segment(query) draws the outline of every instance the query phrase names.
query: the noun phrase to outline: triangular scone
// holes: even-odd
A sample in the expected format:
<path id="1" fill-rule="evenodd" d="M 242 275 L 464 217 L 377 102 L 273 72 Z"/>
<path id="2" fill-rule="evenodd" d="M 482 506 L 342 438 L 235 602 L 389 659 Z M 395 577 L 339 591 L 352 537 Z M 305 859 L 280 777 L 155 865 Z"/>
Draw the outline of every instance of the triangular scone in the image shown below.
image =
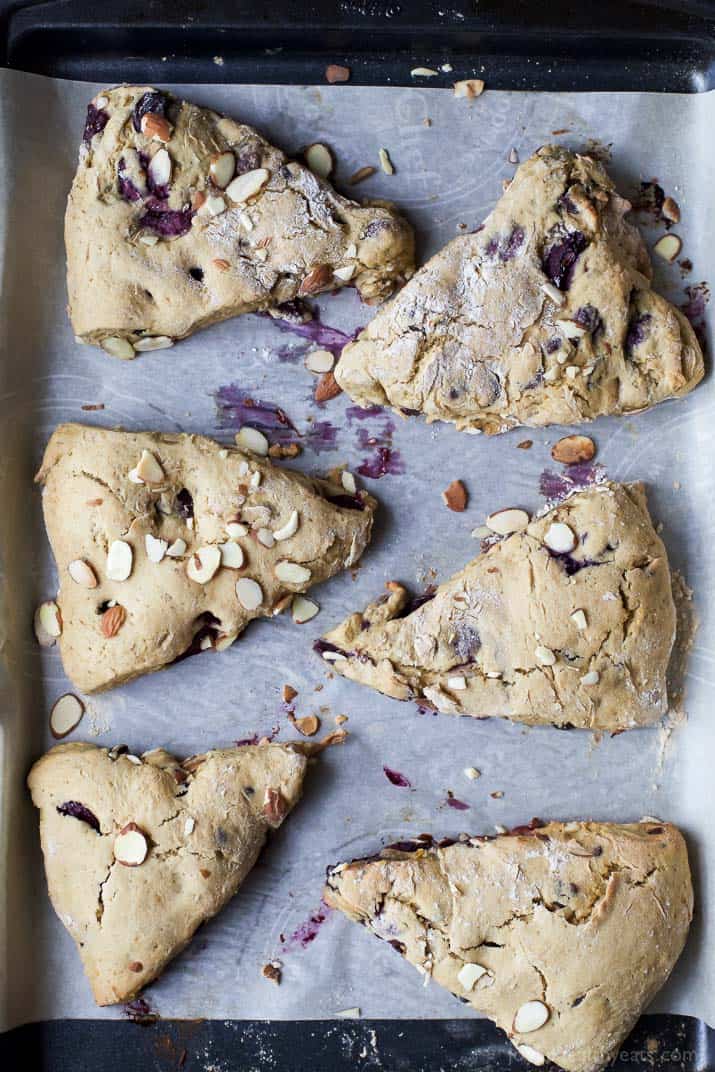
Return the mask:
<path id="1" fill-rule="evenodd" d="M 44 484 L 43 503 L 45 522 L 58 570 L 62 631 L 59 643 L 66 674 L 85 693 L 105 689 L 165 666 L 197 647 L 227 648 L 253 618 L 274 615 L 289 606 L 293 596 L 355 564 L 369 541 L 376 502 L 366 492 L 348 496 L 341 485 L 281 469 L 268 460 L 196 435 L 122 432 L 69 424 L 58 428 L 49 441 L 37 480 Z"/>
<path id="2" fill-rule="evenodd" d="M 649 257 L 638 231 L 623 218 L 630 204 L 619 196 L 602 166 L 592 159 L 554 146 L 543 148 L 521 166 L 495 209 L 476 233 L 456 238 L 426 264 L 343 352 L 335 374 L 340 386 L 362 405 L 388 404 L 399 411 L 455 423 L 458 428 L 498 433 L 518 425 L 574 424 L 602 415 L 632 413 L 691 390 L 703 378 L 703 355 L 692 328 L 683 314 L 651 290 Z"/>
<path id="3" fill-rule="evenodd" d="M 620 730 L 657 721 L 667 710 L 666 671 L 674 639 L 676 621 L 666 550 L 649 519 L 643 486 L 607 483 L 579 492 L 532 522 L 523 514 L 524 529 L 498 540 L 448 581 L 412 604 L 404 587 L 391 581 L 387 595 L 316 642 L 316 648 L 337 672 L 398 699 L 414 701 L 446 713 L 505 717 L 519 722 Z"/>
<path id="4" fill-rule="evenodd" d="M 508 835 L 434 844 L 428 836 L 387 849 L 377 858 L 340 864 L 328 872 L 325 900 L 390 944 L 423 973 L 462 998 L 501 1027 L 526 1060 L 542 1066 L 548 1059 L 569 1072 L 597 1072 L 609 1063 L 647 1005 L 666 980 L 683 948 L 692 916 L 693 896 L 686 847 L 681 833 L 672 825 L 646 820 L 630 825 L 589 822 L 531 824 Z"/>
<path id="5" fill-rule="evenodd" d="M 70 318 L 76 335 L 85 342 L 103 345 L 114 356 L 130 358 L 138 351 L 160 348 L 214 322 L 346 285 L 355 286 L 364 300 L 384 299 L 413 270 L 414 246 L 412 228 L 385 202 L 360 204 L 338 195 L 326 181 L 270 144 L 251 127 L 149 87 L 120 86 L 97 95 L 89 105 L 79 164 L 68 202 L 65 225 Z"/>
<path id="6" fill-rule="evenodd" d="M 307 758 L 288 745 L 266 744 L 211 751 L 181 762 L 161 748 L 137 757 L 79 742 L 56 746 L 34 765 L 27 779 L 34 803 L 40 811 L 40 832 L 49 892 L 55 911 L 77 944 L 97 1005 L 126 1001 L 159 975 L 168 962 L 184 948 L 199 925 L 218 913 L 236 892 L 257 859 L 269 829 L 278 827 L 300 798 Z"/>

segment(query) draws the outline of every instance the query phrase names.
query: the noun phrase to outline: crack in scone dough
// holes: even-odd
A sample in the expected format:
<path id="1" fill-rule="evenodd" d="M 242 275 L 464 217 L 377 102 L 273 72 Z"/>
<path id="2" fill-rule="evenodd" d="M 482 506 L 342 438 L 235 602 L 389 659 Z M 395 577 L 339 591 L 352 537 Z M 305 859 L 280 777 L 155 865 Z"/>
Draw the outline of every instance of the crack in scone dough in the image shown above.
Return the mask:
<path id="1" fill-rule="evenodd" d="M 38 479 L 44 485 L 43 504 L 46 525 L 59 574 L 58 602 L 64 623 L 59 643 L 65 670 L 73 682 L 86 693 L 109 688 L 144 673 L 159 669 L 188 651 L 196 634 L 208 623 L 216 636 L 236 637 L 253 618 L 275 614 L 284 600 L 354 565 L 369 542 L 376 501 L 362 491 L 348 508 L 343 486 L 330 480 L 313 479 L 200 436 L 118 432 L 76 425 L 58 427 L 49 442 Z M 246 535 L 237 539 L 245 559 L 241 570 L 221 566 L 206 584 L 197 583 L 186 574 L 191 556 L 201 548 L 231 542 L 227 525 L 243 523 Z M 118 582 L 107 577 L 107 552 L 116 539 L 132 546 L 132 569 L 128 580 Z M 130 476 L 146 450 L 160 465 L 165 477 L 160 484 L 135 483 Z M 148 558 L 145 537 L 186 543 L 185 553 L 153 562 Z M 102 611 L 114 600 L 126 610 L 126 619 L 116 636 L 106 637 L 101 630 Z M 236 582 L 244 576 L 259 583 L 262 596 L 259 607 L 246 610 L 237 597 Z M 306 582 L 287 583 L 275 576 L 275 567 L 283 559 L 307 568 L 311 576 Z M 89 590 L 71 580 L 67 566 L 78 559 L 89 563 L 99 583 Z M 266 547 L 259 537 L 283 527 L 295 511 L 298 517 L 296 534 Z M 181 500 L 189 495 L 190 509 Z"/>
<path id="2" fill-rule="evenodd" d="M 350 617 L 317 643 L 336 672 L 400 700 L 415 700 L 444 713 L 507 717 L 516 721 L 619 730 L 655 722 L 667 712 L 666 672 L 675 636 L 675 613 L 666 551 L 651 522 L 642 485 L 604 483 L 578 492 L 530 523 L 527 529 L 494 543 L 413 611 L 405 588 L 392 582 L 387 596 Z M 569 555 L 552 554 L 545 539 L 552 524 L 568 525 L 576 545 Z"/>
<path id="3" fill-rule="evenodd" d="M 97 1003 L 103 1005 L 127 1000 L 152 981 L 187 943 L 198 926 L 219 911 L 234 894 L 253 865 L 271 827 L 277 827 L 299 799 L 307 760 L 289 745 L 269 744 L 213 751 L 184 765 L 162 748 L 144 754 L 141 764 L 88 744 L 73 743 L 56 746 L 34 765 L 28 780 L 34 803 L 40 809 L 40 831 L 49 891 L 54 908 L 77 945 Z M 147 857 L 139 867 L 125 866 L 114 858 L 114 841 L 129 822 L 136 824 L 148 841 Z M 56 810 L 68 800 L 79 801 L 100 821 L 100 835 L 86 822 Z M 269 788 L 282 799 L 280 818 L 264 810 Z"/>
<path id="4" fill-rule="evenodd" d="M 687 317 L 650 288 L 652 270 L 647 250 L 637 230 L 623 217 L 630 208 L 596 160 L 549 145 L 524 162 L 493 211 L 476 233 L 456 238 L 429 261 L 343 352 L 334 374 L 342 388 L 363 406 L 388 404 L 402 414 L 421 413 L 431 420 L 451 421 L 459 428 L 495 434 L 519 425 L 573 424 L 603 415 L 635 412 L 689 392 L 704 375 L 703 354 Z"/>
<path id="5" fill-rule="evenodd" d="M 436 845 L 424 836 L 410 848 L 388 847 L 376 858 L 339 865 L 329 871 L 325 899 L 401 952 L 408 961 L 502 1027 L 516 1045 L 527 1044 L 568 1072 L 597 1072 L 611 1060 L 642 1011 L 666 979 L 683 947 L 692 915 L 693 896 L 684 838 L 674 826 L 645 820 L 637 824 L 553 823 L 495 838 L 473 838 Z M 541 1028 L 518 1034 L 513 1021 L 522 1004 L 542 1001 L 549 1015 Z M 459 974 L 466 964 L 478 965 L 484 972 L 473 984 Z"/>
<path id="6" fill-rule="evenodd" d="M 380 301 L 414 270 L 414 238 L 410 226 L 387 202 L 358 203 L 338 195 L 329 184 L 273 146 L 251 127 L 148 87 L 122 86 L 98 94 L 89 109 L 99 107 L 104 122 L 85 138 L 68 203 L 65 224 L 68 270 L 69 311 L 76 336 L 95 345 L 109 338 L 130 342 L 124 357 L 133 357 L 133 346 L 147 336 L 178 340 L 209 324 L 245 313 L 268 309 L 294 299 L 301 294 L 354 285 L 364 300 Z M 233 154 L 234 176 L 267 174 L 245 201 L 237 201 L 211 178 L 211 163 L 220 154 Z M 151 107 L 166 120 L 166 141 L 135 127 L 134 114 L 151 96 Z M 169 153 L 169 179 L 158 187 L 152 179 L 158 153 Z"/>

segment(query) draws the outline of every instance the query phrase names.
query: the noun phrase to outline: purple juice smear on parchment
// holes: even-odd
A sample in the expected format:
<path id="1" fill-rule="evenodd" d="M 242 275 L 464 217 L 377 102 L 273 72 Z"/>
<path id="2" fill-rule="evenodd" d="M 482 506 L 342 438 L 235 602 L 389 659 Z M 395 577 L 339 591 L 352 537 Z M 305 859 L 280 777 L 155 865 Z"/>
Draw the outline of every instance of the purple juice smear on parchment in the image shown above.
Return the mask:
<path id="1" fill-rule="evenodd" d="M 395 428 L 394 423 L 387 417 L 378 430 L 364 427 L 357 428 L 356 444 L 362 450 L 371 450 L 371 454 L 358 466 L 357 471 L 360 475 L 371 478 L 376 479 L 386 475 L 402 475 L 405 471 L 405 464 L 399 452 L 392 447 L 392 438 Z"/>
<path id="2" fill-rule="evenodd" d="M 219 428 L 236 431 L 246 424 L 261 431 L 273 442 L 297 442 L 316 453 L 333 450 L 336 446 L 337 428 L 328 420 L 312 421 L 304 432 L 300 432 L 282 408 L 275 403 L 257 398 L 254 392 L 244 389 L 235 383 L 219 386 L 214 396 L 217 409 Z"/>
<path id="3" fill-rule="evenodd" d="M 281 937 L 282 944 L 281 952 L 285 953 L 297 947 L 305 948 L 315 940 L 322 925 L 328 918 L 332 911 L 331 907 L 321 898 L 319 907 L 315 912 L 311 913 L 307 920 L 300 924 L 288 938 Z"/>
<path id="4" fill-rule="evenodd" d="M 462 811 L 470 809 L 470 805 L 448 793 L 445 803 L 454 809 Z"/>
<path id="5" fill-rule="evenodd" d="M 686 286 L 685 291 L 688 300 L 679 307 L 690 322 L 700 343 L 701 347 L 705 349 L 706 338 L 705 325 L 706 307 L 710 299 L 710 286 L 704 281 Z"/>
<path id="6" fill-rule="evenodd" d="M 549 501 L 560 501 L 575 491 L 603 483 L 607 478 L 605 467 L 599 464 L 582 463 L 570 466 L 564 472 L 558 473 L 547 469 L 542 472 L 539 481 L 539 488 L 542 495 Z"/>
<path id="7" fill-rule="evenodd" d="M 358 326 L 351 334 L 323 323 L 318 312 L 312 309 L 313 318 L 304 322 L 291 319 L 271 318 L 281 332 L 293 334 L 320 348 L 328 350 L 338 359 L 345 345 L 354 340 L 363 328 Z M 304 351 L 288 347 L 284 347 L 277 352 L 279 359 L 283 361 L 296 360 Z"/>

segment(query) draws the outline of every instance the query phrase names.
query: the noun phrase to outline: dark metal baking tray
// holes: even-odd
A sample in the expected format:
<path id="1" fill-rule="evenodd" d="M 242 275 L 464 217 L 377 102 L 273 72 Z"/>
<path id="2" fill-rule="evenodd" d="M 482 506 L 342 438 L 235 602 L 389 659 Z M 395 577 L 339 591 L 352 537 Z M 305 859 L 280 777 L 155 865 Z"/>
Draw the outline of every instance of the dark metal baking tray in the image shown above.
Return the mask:
<path id="1" fill-rule="evenodd" d="M 101 5 L 80 0 L 0 1 L 0 45 L 2 65 L 49 76 L 104 82 L 262 83 L 305 84 L 322 82 L 329 62 L 350 66 L 352 84 L 410 85 L 413 67 L 452 64 L 455 73 L 441 72 L 429 85 L 448 85 L 453 78 L 480 74 L 491 88 L 535 90 L 642 90 L 698 93 L 715 87 L 715 0 L 602 0 L 599 4 L 551 1 L 548 5 L 527 0 L 402 0 L 316 0 L 275 0 L 260 6 L 245 0 L 107 0 Z M 290 1072 L 368 1069 L 384 1072 L 436 1072 L 440 1070 L 498 1072 L 527 1067 L 502 1034 L 486 1020 L 423 1020 L 397 1021 L 159 1021 L 148 1026 L 113 1020 L 54 1021 L 24 1025 L 0 1036 L 0 1068 L 5 1072 L 102 1072 L 120 1067 L 128 1072 L 275 1070 Z M 643 1017 L 611 1068 L 665 1072 L 715 1072 L 715 1031 L 689 1016 L 653 1015 Z"/>

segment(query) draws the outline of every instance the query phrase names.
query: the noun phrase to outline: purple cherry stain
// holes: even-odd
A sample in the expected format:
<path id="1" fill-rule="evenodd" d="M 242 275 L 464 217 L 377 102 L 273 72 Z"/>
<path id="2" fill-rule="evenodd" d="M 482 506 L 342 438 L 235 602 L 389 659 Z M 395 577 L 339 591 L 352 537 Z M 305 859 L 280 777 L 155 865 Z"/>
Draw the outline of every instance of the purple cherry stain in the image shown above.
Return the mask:
<path id="1" fill-rule="evenodd" d="M 363 328 L 359 326 L 351 335 L 345 332 L 322 322 L 318 313 L 314 310 L 312 319 L 303 322 L 292 315 L 283 319 L 275 317 L 271 318 L 278 327 L 281 332 L 294 334 L 319 347 L 329 351 L 338 359 L 345 345 L 353 341 Z"/>
<path id="2" fill-rule="evenodd" d="M 581 231 L 567 231 L 564 235 L 557 235 L 556 239 L 546 251 L 543 258 L 542 267 L 544 272 L 553 284 L 562 290 L 568 290 L 572 281 L 576 262 L 587 245 L 586 239 Z"/>
<path id="3" fill-rule="evenodd" d="M 97 134 L 102 132 L 109 120 L 109 115 L 105 110 L 97 108 L 92 102 L 88 105 L 83 137 L 84 144 L 89 145 L 93 137 Z"/>
<path id="4" fill-rule="evenodd" d="M 80 802 L 74 801 L 66 801 L 55 808 L 60 815 L 72 817 L 87 824 L 99 834 L 101 833 L 99 821 L 92 811 Z"/>
<path id="5" fill-rule="evenodd" d="M 540 492 L 548 501 L 560 501 L 575 491 L 603 483 L 607 478 L 606 470 L 601 464 L 595 464 L 583 463 L 570 466 L 567 472 L 557 473 L 547 469 L 542 472 L 539 481 Z"/>
<path id="6" fill-rule="evenodd" d="M 412 784 L 406 776 L 400 772 L 383 765 L 383 772 L 392 785 L 403 788 L 411 788 Z"/>
<path id="7" fill-rule="evenodd" d="M 463 801 L 453 796 L 453 795 L 449 790 L 445 801 L 446 805 L 451 807 L 456 810 L 463 811 L 470 809 L 470 805 Z"/>
<path id="8" fill-rule="evenodd" d="M 132 1021 L 141 1025 L 149 1025 L 155 1023 L 159 1018 L 159 1013 L 152 1009 L 148 1001 L 144 997 L 139 997 L 128 1003 L 124 1007 L 124 1015 Z"/>
<path id="9" fill-rule="evenodd" d="M 189 208 L 181 210 L 169 210 L 162 201 L 154 200 L 148 204 L 146 212 L 138 220 L 139 226 L 151 231 L 161 237 L 180 237 L 188 233 L 191 229 L 194 212 Z"/>
<path id="10" fill-rule="evenodd" d="M 327 920 L 332 911 L 331 907 L 321 898 L 319 908 L 310 915 L 307 920 L 300 924 L 288 938 L 283 940 L 282 952 L 288 952 L 297 945 L 304 949 L 315 940 L 323 923 Z"/>

